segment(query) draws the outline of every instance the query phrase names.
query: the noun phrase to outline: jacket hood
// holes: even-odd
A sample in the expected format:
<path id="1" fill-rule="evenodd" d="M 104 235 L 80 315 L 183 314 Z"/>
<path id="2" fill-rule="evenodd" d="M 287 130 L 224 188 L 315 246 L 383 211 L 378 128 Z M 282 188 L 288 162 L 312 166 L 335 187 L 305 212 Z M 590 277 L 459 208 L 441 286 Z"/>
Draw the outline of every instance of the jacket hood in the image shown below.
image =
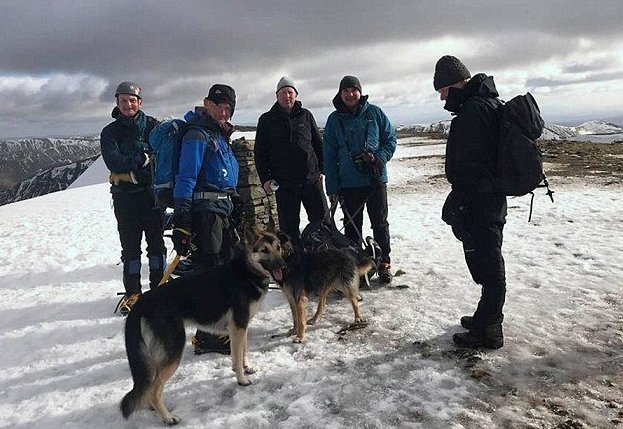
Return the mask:
<path id="1" fill-rule="evenodd" d="M 488 98 L 497 98 L 499 95 L 494 83 L 493 76 L 488 76 L 482 72 L 472 77 L 463 88 L 450 88 L 444 109 L 445 109 L 451 112 L 457 112 L 469 98 L 476 96 Z"/>
<path id="2" fill-rule="evenodd" d="M 344 113 L 351 114 L 350 110 L 346 106 L 341 98 L 341 94 L 342 93 L 338 92 L 332 101 L 334 106 L 339 113 Z M 364 110 L 367 106 L 368 95 L 362 95 L 360 99 L 359 105 L 358 109 L 356 113 Z"/>

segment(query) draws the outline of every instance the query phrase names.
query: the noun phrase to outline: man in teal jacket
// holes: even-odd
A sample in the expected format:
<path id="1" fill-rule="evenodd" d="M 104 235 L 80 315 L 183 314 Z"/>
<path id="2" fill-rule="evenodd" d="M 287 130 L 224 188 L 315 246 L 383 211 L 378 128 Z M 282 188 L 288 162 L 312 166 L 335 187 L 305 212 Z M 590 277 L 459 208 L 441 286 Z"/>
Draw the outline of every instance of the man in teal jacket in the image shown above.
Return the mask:
<path id="1" fill-rule="evenodd" d="M 362 89 L 359 79 L 353 76 L 344 76 L 340 83 L 338 92 L 332 101 L 336 110 L 329 115 L 323 137 L 324 162 L 327 194 L 332 202 L 343 196 L 344 209 L 348 212 L 344 220 L 346 235 L 355 242 L 360 242 L 363 220 L 363 207 L 366 206 L 374 237 L 382 250 L 381 263 L 378 271 L 379 277 L 383 283 L 390 283 L 392 279 L 390 254 L 391 250 L 388 218 L 387 185 L 388 178 L 386 164 L 391 158 L 396 148 L 396 135 L 389 119 L 379 107 L 368 103 L 368 96 L 362 96 Z M 354 222 L 348 221 L 350 216 Z"/>

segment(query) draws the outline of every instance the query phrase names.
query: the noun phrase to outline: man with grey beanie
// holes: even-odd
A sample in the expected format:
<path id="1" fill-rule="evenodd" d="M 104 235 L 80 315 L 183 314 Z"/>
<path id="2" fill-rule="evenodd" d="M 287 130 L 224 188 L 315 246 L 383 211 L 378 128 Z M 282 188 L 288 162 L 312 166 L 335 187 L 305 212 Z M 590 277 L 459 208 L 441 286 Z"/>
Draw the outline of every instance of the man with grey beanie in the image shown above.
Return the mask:
<path id="1" fill-rule="evenodd" d="M 506 286 L 504 259 L 501 252 L 507 207 L 506 196 L 496 191 L 492 180 L 495 167 L 498 121 L 498 109 L 501 103 L 492 77 L 481 73 L 472 77 L 465 65 L 456 57 L 447 55 L 439 59 L 436 65 L 433 82 L 434 89 L 439 92 L 441 101 L 445 101 L 444 108 L 456 116 L 452 121 L 446 148 L 445 170 L 446 176 L 452 187 L 442 210 L 442 219 L 451 226 L 454 234 L 462 243 L 466 262 L 473 280 L 481 286 L 481 297 L 473 316 L 463 316 L 459 322 L 468 331 L 454 334 L 453 340 L 459 347 L 496 349 L 503 346 L 502 324 L 504 316 L 502 311 L 505 300 Z"/>
<path id="2" fill-rule="evenodd" d="M 328 210 L 322 179 L 323 160 L 322 141 L 314 117 L 310 111 L 302 107 L 302 103 L 297 100 L 298 92 L 294 82 L 285 75 L 279 81 L 276 88 L 276 101 L 269 111 L 260 116 L 257 127 L 254 152 L 257 171 L 266 194 L 275 192 L 276 196 L 279 224 L 281 231 L 286 233 L 296 246 L 300 246 L 300 215 L 301 203 L 305 209 L 310 223 L 323 219 Z M 276 182 L 279 188 L 274 190 Z"/>

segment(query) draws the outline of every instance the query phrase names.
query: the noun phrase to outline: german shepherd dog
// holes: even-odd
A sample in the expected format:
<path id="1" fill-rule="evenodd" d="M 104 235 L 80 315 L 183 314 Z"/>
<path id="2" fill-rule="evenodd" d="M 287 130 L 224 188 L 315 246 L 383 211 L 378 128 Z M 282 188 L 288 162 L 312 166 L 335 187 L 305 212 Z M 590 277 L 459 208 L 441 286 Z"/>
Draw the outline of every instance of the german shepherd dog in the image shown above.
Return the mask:
<path id="1" fill-rule="evenodd" d="M 244 240 L 232 261 L 224 265 L 180 277 L 142 295 L 129 314 L 125 326 L 125 345 L 134 385 L 121 402 L 120 408 L 124 418 L 128 418 L 137 408 L 149 406 L 156 410 L 164 423 L 171 426 L 179 423 L 180 419 L 168 411 L 163 400 L 163 389 L 166 382 L 175 372 L 181 360 L 185 343 L 185 324 L 191 324 L 203 330 L 217 334 L 230 334 L 232 367 L 239 385 L 247 386 L 253 383 L 246 375 L 256 372 L 247 360 L 247 331 L 249 323 L 268 290 L 269 277 L 282 281 L 282 270 L 285 266 L 280 239 L 275 233 L 245 230 Z"/>
<path id="2" fill-rule="evenodd" d="M 358 302 L 359 284 L 360 277 L 375 267 L 373 261 L 366 257 L 357 257 L 347 250 L 339 249 L 328 249 L 312 252 L 295 249 L 287 244 L 286 267 L 283 280 L 280 284 L 289 304 L 292 314 L 294 326 L 290 333 L 294 335 L 293 342 L 298 343 L 305 341 L 306 325 L 314 325 L 319 319 L 325 309 L 327 297 L 330 292 L 336 290 L 341 291 L 346 298 L 350 300 L 354 313 L 355 323 L 360 323 L 364 321 L 361 315 Z M 316 294 L 318 298 L 318 304 L 315 314 L 311 319 L 307 321 L 307 313 L 308 295 Z"/>

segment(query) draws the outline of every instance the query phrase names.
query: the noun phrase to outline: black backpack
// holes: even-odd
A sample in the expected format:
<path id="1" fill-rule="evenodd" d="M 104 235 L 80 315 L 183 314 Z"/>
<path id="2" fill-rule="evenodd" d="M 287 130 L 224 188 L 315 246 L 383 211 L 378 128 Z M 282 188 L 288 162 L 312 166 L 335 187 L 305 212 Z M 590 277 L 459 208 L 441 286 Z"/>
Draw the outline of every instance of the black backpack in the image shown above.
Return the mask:
<path id="1" fill-rule="evenodd" d="M 542 153 L 535 141 L 541 136 L 544 126 L 544 122 L 540 114 L 540 110 L 534 98 L 529 92 L 524 95 L 519 95 L 500 105 L 498 109 L 499 115 L 499 124 L 497 154 L 495 177 L 495 186 L 500 192 L 508 196 L 521 196 L 530 193 L 542 184 L 547 185 L 542 162 Z"/>

